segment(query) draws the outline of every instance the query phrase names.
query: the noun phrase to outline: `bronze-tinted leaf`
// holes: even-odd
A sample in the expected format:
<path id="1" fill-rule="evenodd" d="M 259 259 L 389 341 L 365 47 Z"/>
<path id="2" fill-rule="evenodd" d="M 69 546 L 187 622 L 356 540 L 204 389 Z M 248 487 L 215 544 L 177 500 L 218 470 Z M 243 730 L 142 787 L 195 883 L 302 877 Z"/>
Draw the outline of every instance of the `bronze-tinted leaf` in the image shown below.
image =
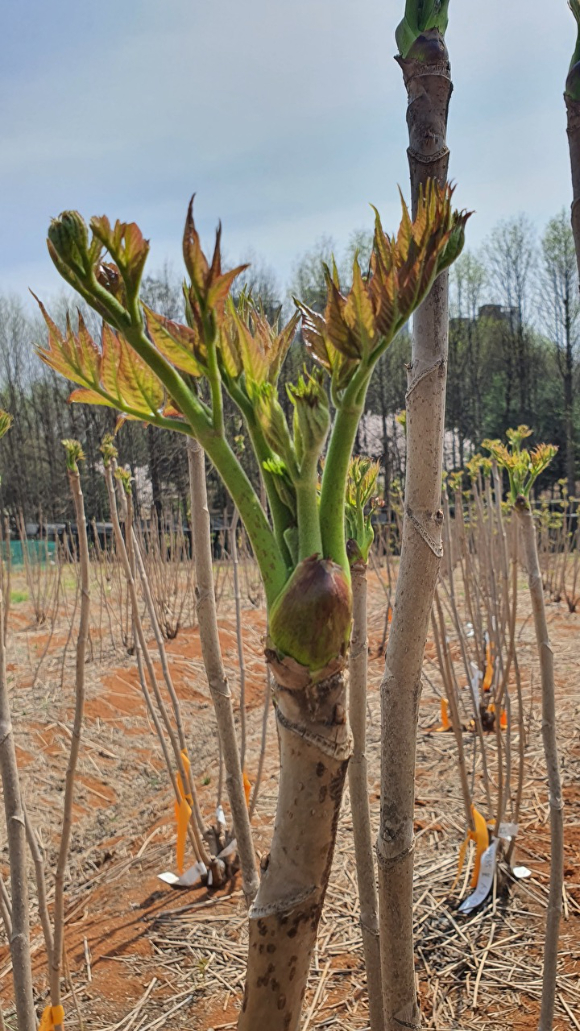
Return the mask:
<path id="1" fill-rule="evenodd" d="M 84 403 L 93 405 L 97 405 L 115 408 L 114 402 L 96 391 L 89 388 L 77 388 L 70 394 L 68 399 L 69 403 Z"/>
<path id="2" fill-rule="evenodd" d="M 358 260 L 356 256 L 353 265 L 353 284 L 346 301 L 343 314 L 345 321 L 353 332 L 359 346 L 360 353 L 364 353 L 372 342 L 376 333 L 374 311 L 369 289 L 363 280 Z"/>
<path id="3" fill-rule="evenodd" d="M 326 276 L 328 292 L 327 297 L 327 302 L 324 315 L 326 336 L 333 347 L 349 358 L 360 358 L 362 354 L 362 346 L 360 341 L 349 325 L 345 318 L 345 311 L 347 300 L 340 292 L 328 269 L 326 269 Z"/>
<path id="4" fill-rule="evenodd" d="M 196 228 L 193 216 L 194 195 L 191 199 L 187 213 L 183 239 L 183 250 L 184 260 L 190 279 L 197 293 L 201 293 L 205 288 L 209 270 L 209 266 L 201 245 L 199 235 Z"/>
<path id="5" fill-rule="evenodd" d="M 147 306 L 143 305 L 146 315 L 148 332 L 157 349 L 176 367 L 196 377 L 202 376 L 203 372 L 196 355 L 200 356 L 201 344 L 198 333 L 195 329 L 181 324 L 156 313 Z"/>
<path id="6" fill-rule="evenodd" d="M 130 290 L 135 291 L 138 287 L 149 251 L 149 242 L 145 240 L 141 231 L 135 223 L 125 223 L 117 220 L 112 228 L 108 216 L 92 217 L 90 225 L 94 235 L 110 253 L 119 269 Z"/>
<path id="7" fill-rule="evenodd" d="M 163 386 L 145 362 L 127 345 L 121 348 L 120 357 L 119 384 L 121 397 L 127 406 L 148 414 L 158 413 L 162 409 L 164 398 Z"/>

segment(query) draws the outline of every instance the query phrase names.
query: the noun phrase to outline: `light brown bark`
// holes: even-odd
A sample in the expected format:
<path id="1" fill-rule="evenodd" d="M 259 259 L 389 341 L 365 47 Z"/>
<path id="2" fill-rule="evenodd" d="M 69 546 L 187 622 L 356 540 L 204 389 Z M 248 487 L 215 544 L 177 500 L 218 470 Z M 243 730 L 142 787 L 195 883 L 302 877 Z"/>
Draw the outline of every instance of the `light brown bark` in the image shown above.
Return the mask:
<path id="1" fill-rule="evenodd" d="M 353 737 L 353 752 L 349 765 L 349 782 L 361 924 L 369 1006 L 370 1031 L 383 1031 L 382 985 L 376 875 L 371 823 L 366 745 L 368 657 L 367 618 L 367 570 L 364 562 L 357 562 L 352 566 L 353 622 L 349 658 L 349 715 Z"/>
<path id="2" fill-rule="evenodd" d="M 76 770 L 80 746 L 85 696 L 85 663 L 89 628 L 90 588 L 89 554 L 83 498 L 78 471 L 69 471 L 69 480 L 74 502 L 78 529 L 81 598 L 80 603 L 80 616 L 76 650 L 75 685 L 75 707 L 70 752 L 66 773 L 61 838 L 55 874 L 55 884 L 53 945 L 50 961 L 50 994 L 53 1008 L 61 1004 L 61 990 L 60 986 L 64 940 L 64 881 L 72 831 L 73 805 Z M 61 1031 L 61 1024 L 55 1026 L 56 1031 Z"/>
<path id="3" fill-rule="evenodd" d="M 125 527 L 125 538 L 122 532 L 116 498 L 112 464 L 106 464 L 105 477 L 116 549 L 124 573 L 132 616 L 132 629 L 139 680 L 143 695 L 163 752 L 167 770 L 171 780 L 177 805 L 181 797 L 165 734 L 169 739 L 175 764 L 184 784 L 191 784 L 186 774 L 181 754 L 179 739 L 174 729 L 160 689 L 150 651 L 148 647 L 140 614 L 135 580 L 137 563 L 132 526 L 131 508 L 128 498 L 120 491 L 121 510 Z M 195 810 L 188 826 L 188 836 L 196 860 L 203 860 L 209 867 L 209 859 L 201 835 Z"/>
<path id="4" fill-rule="evenodd" d="M 382 687 L 382 745 L 380 826 L 378 840 L 380 924 L 385 1023 L 387 1031 L 421 1027 L 415 980 L 412 919 L 414 783 L 416 758 L 416 735 L 423 655 L 442 551 L 441 530 L 443 516 L 440 508 L 448 332 L 448 296 L 447 273 L 441 274 L 431 292 L 414 315 L 411 359 L 408 370 L 407 411 L 407 463 L 401 559 Z M 444 40 L 436 31 L 425 35 L 424 60 L 399 59 L 408 96 L 409 161 L 414 212 L 421 187 L 430 177 L 443 184 L 447 177 L 446 123 L 451 86 L 449 62 Z"/>
<path id="5" fill-rule="evenodd" d="M 244 791 L 240 758 L 236 734 L 231 694 L 221 655 L 214 590 L 210 516 L 207 497 L 204 453 L 197 441 L 189 438 L 187 442 L 191 495 L 191 512 L 193 547 L 196 575 L 196 589 L 197 612 L 203 660 L 214 707 L 221 748 L 226 774 L 226 785 L 241 868 L 243 892 L 249 904 L 258 891 L 258 876 L 248 810 Z"/>
<path id="6" fill-rule="evenodd" d="M 571 211 L 571 222 L 578 266 L 580 276 L 580 102 L 573 99 L 566 94 L 564 94 L 567 113 L 567 131 L 569 146 L 573 195 Z"/>
<path id="7" fill-rule="evenodd" d="M 558 943 L 562 906 L 564 852 L 563 829 L 563 803 L 557 741 L 554 672 L 554 658 L 549 636 L 533 515 L 526 499 L 521 496 L 516 503 L 516 510 L 521 530 L 524 556 L 528 579 L 540 665 L 542 698 L 542 734 L 548 781 L 550 820 L 550 877 L 544 951 L 543 981 L 539 1031 L 551 1031 L 553 1025 L 557 980 Z"/>
<path id="8" fill-rule="evenodd" d="M 21 796 L 6 676 L 4 625 L 2 610 L 2 598 L 0 592 L 0 771 L 4 800 L 10 870 L 11 902 L 9 915 L 10 927 L 10 949 L 12 962 L 15 1005 L 19 1031 L 35 1031 L 36 1027 L 30 952 L 28 886 L 26 859 L 27 850 L 24 811 Z M 3 910 L 8 907 L 4 902 Z"/>
<path id="9" fill-rule="evenodd" d="M 347 717 L 346 678 L 340 671 L 326 680 L 295 690 L 276 683 L 273 691 L 280 746 L 280 783 L 275 823 L 270 853 L 262 865 L 263 874 L 256 899 L 250 911 L 250 932 L 247 976 L 243 1005 L 238 1025 L 239 1030 L 297 1031 L 319 921 L 330 874 L 340 808 L 351 747 L 351 740 Z"/>

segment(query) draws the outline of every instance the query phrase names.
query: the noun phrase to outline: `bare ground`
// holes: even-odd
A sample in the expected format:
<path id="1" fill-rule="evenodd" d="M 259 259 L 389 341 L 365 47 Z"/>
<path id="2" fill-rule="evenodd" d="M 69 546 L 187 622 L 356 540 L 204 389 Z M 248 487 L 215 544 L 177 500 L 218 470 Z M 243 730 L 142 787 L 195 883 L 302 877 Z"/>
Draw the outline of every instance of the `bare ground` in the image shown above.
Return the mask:
<path id="1" fill-rule="evenodd" d="M 75 826 L 69 873 L 66 936 L 68 990 L 65 998 L 67 1031 L 83 1027 L 92 1031 L 221 1031 L 235 1026 L 244 972 L 246 929 L 245 909 L 237 878 L 216 894 L 203 889 L 174 891 L 158 880 L 157 873 L 175 868 L 175 832 L 172 795 L 157 742 L 142 697 L 133 659 L 112 649 L 104 618 L 95 619 L 84 736 L 75 806 Z M 521 590 L 519 652 L 529 722 L 527 775 L 516 857 L 533 871 L 531 879 L 496 888 L 487 905 L 467 918 L 456 911 L 470 868 L 451 893 L 465 828 L 452 735 L 438 732 L 439 704 L 433 646 L 428 644 L 418 740 L 416 886 L 415 918 L 418 980 L 426 1028 L 449 1029 L 536 1029 L 541 985 L 541 945 L 548 877 L 549 829 L 539 721 L 539 680 L 525 592 Z M 57 621 L 51 638 L 46 628 L 33 628 L 30 604 L 15 604 L 9 646 L 9 673 L 21 771 L 29 811 L 51 859 L 57 841 L 72 708 L 72 650 L 68 653 L 61 685 L 62 649 L 69 631 Z M 551 604 L 549 614 L 556 657 L 560 743 L 566 803 L 565 917 L 562 928 L 556 1029 L 580 1028 L 580 615 Z M 349 804 L 345 799 L 332 876 L 305 1007 L 303 1028 L 351 1031 L 368 1027 Z M 168 646 L 175 682 L 184 710 L 193 769 L 206 816 L 213 816 L 218 773 L 216 731 L 195 629 L 183 629 Z M 244 619 L 249 711 L 249 777 L 255 776 L 266 682 L 261 650 L 265 614 L 245 600 Z M 385 594 L 374 580 L 371 592 L 370 646 L 369 753 L 373 815 L 378 820 L 380 709 L 378 688 L 384 661 L 379 653 L 384 623 Z M 267 852 L 276 801 L 277 765 L 275 733 L 271 719 L 263 786 L 254 821 L 257 850 Z M 220 608 L 221 643 L 234 695 L 238 692 L 235 620 L 226 590 Z M 12 1027 L 10 960 L 2 929 L 0 933 L 0 993 L 8 1029 Z M 46 962 L 38 924 L 33 928 L 33 957 L 39 1012 L 47 996 Z M 1 848 L 0 871 L 7 876 L 7 849 Z M 34 682 L 33 673 L 44 650 L 47 654 Z"/>

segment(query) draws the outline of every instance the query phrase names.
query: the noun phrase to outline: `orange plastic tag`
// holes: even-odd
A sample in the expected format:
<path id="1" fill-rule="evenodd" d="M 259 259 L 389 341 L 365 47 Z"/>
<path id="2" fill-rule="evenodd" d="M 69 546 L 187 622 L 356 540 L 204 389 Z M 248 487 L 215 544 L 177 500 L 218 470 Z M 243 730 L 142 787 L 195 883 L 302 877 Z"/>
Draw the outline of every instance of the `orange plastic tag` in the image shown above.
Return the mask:
<path id="1" fill-rule="evenodd" d="M 435 729 L 439 732 L 450 730 L 451 724 L 449 718 L 449 712 L 447 699 L 441 698 L 440 706 L 441 712 L 441 726 Z"/>
<path id="2" fill-rule="evenodd" d="M 485 674 L 482 685 L 483 692 L 488 692 L 492 685 L 494 669 L 492 659 L 492 653 L 491 642 L 488 641 L 486 648 L 486 667 Z"/>
<path id="3" fill-rule="evenodd" d="M 177 855 L 176 859 L 178 872 L 182 874 L 184 870 L 185 848 L 188 825 L 191 817 L 193 801 L 192 795 L 186 791 L 182 779 L 181 774 L 178 772 L 176 776 L 177 785 L 180 797 L 180 801 L 175 803 L 175 815 L 177 826 L 177 842 L 176 851 Z M 184 772 L 186 777 L 189 775 L 190 763 L 186 752 L 182 751 L 181 756 Z"/>
<path id="4" fill-rule="evenodd" d="M 175 802 L 175 813 L 177 825 L 177 835 L 176 856 L 177 868 L 180 875 L 184 873 L 185 843 L 186 845 L 187 830 L 192 810 L 186 798 L 182 797 L 180 803 Z"/>
<path id="5" fill-rule="evenodd" d="M 480 871 L 481 858 L 489 844 L 489 834 L 487 824 L 481 813 L 473 806 L 471 808 L 475 829 L 473 830 L 469 829 L 459 851 L 458 870 L 452 886 L 453 891 L 460 878 L 466 855 L 469 841 L 474 841 L 476 848 L 475 862 L 471 881 L 471 885 L 474 889 L 477 885 Z"/>
<path id="6" fill-rule="evenodd" d="M 487 824 L 485 819 L 473 805 L 472 811 L 475 827 L 475 832 L 470 832 L 471 838 L 475 843 L 476 847 L 476 852 L 472 882 L 472 887 L 476 887 L 479 876 L 481 857 L 489 845 L 489 834 Z"/>
<path id="7" fill-rule="evenodd" d="M 251 788 L 252 786 L 244 767 L 243 774 L 243 783 L 244 791 L 246 802 L 247 807 L 249 808 L 250 804 Z"/>
<path id="8" fill-rule="evenodd" d="M 62 1005 L 56 1006 L 47 1005 L 43 1011 L 39 1027 L 39 1031 L 53 1031 L 56 1026 L 64 1027 L 64 1009 Z"/>

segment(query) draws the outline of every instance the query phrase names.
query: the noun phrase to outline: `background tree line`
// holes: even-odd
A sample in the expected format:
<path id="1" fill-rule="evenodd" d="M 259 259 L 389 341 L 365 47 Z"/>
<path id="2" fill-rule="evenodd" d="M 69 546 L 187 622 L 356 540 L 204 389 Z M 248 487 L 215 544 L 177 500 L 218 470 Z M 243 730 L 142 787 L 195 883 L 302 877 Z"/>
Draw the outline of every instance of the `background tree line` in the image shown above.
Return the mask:
<path id="1" fill-rule="evenodd" d="M 580 302 L 574 244 L 566 210 L 550 220 L 540 237 L 523 214 L 498 224 L 478 251 L 466 251 L 451 271 L 451 308 L 446 423 L 449 432 L 445 459 L 449 469 L 461 467 L 485 437 L 503 437 L 507 428 L 523 421 L 533 426 L 536 438 L 558 444 L 560 451 L 541 484 L 545 487 L 565 477 L 570 494 L 574 494 L 578 470 L 579 413 L 577 395 Z M 60 440 L 72 436 L 82 441 L 87 457 L 82 473 L 88 518 L 106 519 L 108 510 L 98 447 L 104 433 L 115 428 L 117 415 L 109 409 L 67 404 L 68 386 L 37 359 L 33 346 L 44 339 L 45 325 L 19 297 L 0 295 L 0 406 L 14 414 L 14 425 L 0 459 L 0 507 L 14 519 L 22 512 L 26 521 L 67 521 L 72 515 Z M 187 461 L 183 437 L 127 421 L 118 433 L 119 459 L 133 471 L 137 504 L 146 518 L 152 510 L 187 519 L 188 503 Z M 386 488 L 404 469 L 404 432 L 394 417 L 404 408 L 409 339 L 403 332 L 382 358 L 368 400 L 368 414 L 359 431 L 358 448 L 381 458 Z M 284 292 L 273 270 L 254 258 L 238 286 L 259 296 L 269 317 L 290 315 L 293 294 L 320 311 L 326 295 L 323 266 L 332 262 L 333 242 L 323 238 L 297 262 L 289 288 Z M 154 309 L 171 318 L 183 318 L 180 280 L 167 269 L 146 279 L 144 297 Z M 355 232 L 340 262 L 341 279 L 347 285 L 355 252 L 364 271 L 370 252 L 371 234 Z M 260 474 L 244 444 L 243 427 L 232 405 L 226 413 L 247 471 L 256 482 Z M 292 347 L 282 377 L 294 378 L 307 356 L 299 336 Z M 212 470 L 208 471 L 212 510 L 219 512 L 228 505 L 224 490 Z M 68 299 L 50 304 L 64 326 Z M 98 339 L 99 323 L 93 312 L 83 312 L 92 334 Z"/>

